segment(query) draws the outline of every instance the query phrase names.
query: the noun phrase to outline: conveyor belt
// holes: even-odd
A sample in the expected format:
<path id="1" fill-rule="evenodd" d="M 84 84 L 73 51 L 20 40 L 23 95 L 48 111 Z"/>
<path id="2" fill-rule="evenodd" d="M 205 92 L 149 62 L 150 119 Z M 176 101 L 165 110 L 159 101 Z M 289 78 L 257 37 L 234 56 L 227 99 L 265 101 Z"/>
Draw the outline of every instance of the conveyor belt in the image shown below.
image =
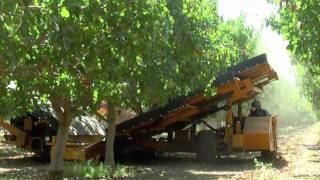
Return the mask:
<path id="1" fill-rule="evenodd" d="M 240 78 L 240 76 L 241 72 L 245 71 L 258 65 L 265 64 L 265 63 L 268 64 L 266 54 L 262 54 L 260 55 L 255 57 L 241 62 L 235 65 L 228 68 L 226 72 L 220 73 L 219 74 L 216 79 L 214 83 L 214 86 L 218 87 L 219 86 L 227 83 L 235 78 L 235 77 Z"/>
<path id="2" fill-rule="evenodd" d="M 136 117 L 118 124 L 116 128 L 118 133 L 123 133 L 131 129 L 143 126 L 151 123 L 155 123 L 158 120 L 179 109 L 183 108 L 188 104 L 184 103 L 188 100 L 192 100 L 192 98 L 201 93 L 194 93 L 188 96 L 182 97 L 170 102 L 166 105 L 152 110 L 144 113 L 139 116 Z M 206 104 L 203 104 L 198 108 L 202 109 L 203 113 L 212 112 L 213 112 L 221 108 L 216 105 L 221 101 L 225 101 L 227 96 L 217 96 L 213 99 L 210 100 L 212 101 L 207 101 Z"/>
<path id="3" fill-rule="evenodd" d="M 194 99 L 198 98 L 199 95 L 204 94 L 200 91 L 197 93 L 192 93 L 189 95 L 184 97 L 180 97 L 170 102 L 166 105 L 162 107 L 157 108 L 144 113 L 139 116 L 123 122 L 117 125 L 116 130 L 118 134 L 127 133 L 130 131 L 134 131 L 145 130 L 144 127 L 157 126 L 157 121 L 159 121 L 164 117 L 175 111 L 179 111 L 177 110 L 185 107 L 186 106 L 191 104 L 185 103 L 191 101 Z M 235 78 L 239 78 L 240 79 L 244 77 L 240 76 L 242 72 L 248 72 L 248 70 L 254 69 L 259 65 L 268 64 L 266 54 L 263 54 L 258 56 L 242 62 L 233 66 L 229 67 L 228 70 L 218 75 L 213 85 L 217 87 L 226 84 Z M 217 95 L 208 99 L 204 97 L 200 104 L 196 104 L 197 107 L 204 110 L 199 111 L 198 117 L 209 112 L 214 112 L 220 108 L 216 105 L 219 103 L 226 100 L 226 95 L 222 96 Z M 202 108 L 210 108 L 206 110 Z"/>
<path id="4" fill-rule="evenodd" d="M 117 125 L 117 132 L 124 132 L 129 129 L 134 128 L 143 124 L 150 123 L 154 121 L 163 116 L 167 115 L 168 113 L 169 112 L 173 110 L 183 106 L 183 100 L 186 98 L 181 97 L 177 99 L 170 102 L 166 105 L 165 106 L 154 109 L 151 110 L 142 114 L 141 115 L 131 119 L 123 122 Z"/>

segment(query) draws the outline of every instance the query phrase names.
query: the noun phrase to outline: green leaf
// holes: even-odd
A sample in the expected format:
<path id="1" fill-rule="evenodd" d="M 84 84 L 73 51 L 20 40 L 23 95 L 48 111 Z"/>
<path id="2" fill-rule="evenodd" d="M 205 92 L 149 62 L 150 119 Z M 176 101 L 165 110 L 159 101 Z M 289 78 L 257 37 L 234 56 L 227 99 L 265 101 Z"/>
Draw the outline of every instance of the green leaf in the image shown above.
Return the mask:
<path id="1" fill-rule="evenodd" d="M 68 18 L 70 15 L 68 9 L 65 7 L 61 7 L 61 9 L 60 13 L 61 17 Z"/>

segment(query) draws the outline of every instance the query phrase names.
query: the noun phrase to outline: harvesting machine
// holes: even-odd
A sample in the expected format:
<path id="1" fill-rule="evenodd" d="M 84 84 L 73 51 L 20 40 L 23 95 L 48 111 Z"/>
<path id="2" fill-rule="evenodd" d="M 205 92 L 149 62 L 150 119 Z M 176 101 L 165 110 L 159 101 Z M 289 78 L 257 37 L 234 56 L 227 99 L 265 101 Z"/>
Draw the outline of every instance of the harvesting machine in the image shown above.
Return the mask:
<path id="1" fill-rule="evenodd" d="M 248 117 L 244 116 L 242 104 L 253 99 L 259 94 L 263 93 L 263 87 L 272 81 L 278 79 L 277 74 L 271 67 L 267 61 L 267 55 L 263 54 L 241 62 L 228 68 L 228 69 L 216 77 L 214 84 L 217 90 L 215 96 L 206 96 L 203 91 L 196 92 L 184 97 L 180 97 L 169 102 L 164 106 L 153 109 L 140 115 L 117 124 L 116 129 L 115 147 L 117 152 L 121 153 L 154 152 L 192 152 L 197 154 L 197 158 L 202 161 L 210 161 L 222 155 L 227 155 L 241 151 L 261 151 L 263 156 L 274 157 L 277 151 L 277 120 L 276 116 L 255 117 Z M 19 123 L 7 122 L 4 119 L 0 119 L 0 126 L 4 127 L 11 134 L 6 136 L 7 141 L 16 145 L 37 153 L 41 153 L 48 156 L 55 142 L 56 125 L 48 125 L 48 122 L 57 122 L 52 115 L 44 113 L 47 115 L 31 115 L 18 119 Z M 66 160 L 86 160 L 86 159 L 103 157 L 105 147 L 104 134 L 92 134 L 90 135 L 77 135 L 69 136 L 66 150 L 64 156 Z M 223 123 L 223 127 L 214 127 L 203 119 L 220 111 L 224 111 L 225 115 Z M 45 119 L 47 125 L 41 124 L 41 119 Z M 206 130 L 200 130 L 204 125 Z"/>

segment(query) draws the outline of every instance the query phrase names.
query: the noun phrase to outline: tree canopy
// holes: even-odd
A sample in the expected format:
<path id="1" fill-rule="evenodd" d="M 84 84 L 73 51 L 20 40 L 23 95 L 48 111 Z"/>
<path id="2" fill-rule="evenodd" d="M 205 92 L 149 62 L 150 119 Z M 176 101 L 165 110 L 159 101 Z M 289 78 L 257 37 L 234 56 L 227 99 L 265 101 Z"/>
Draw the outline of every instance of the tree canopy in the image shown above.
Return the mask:
<path id="1" fill-rule="evenodd" d="M 11 97 L 6 107 L 21 107 L 24 111 L 28 106 L 30 110 L 41 102 L 46 104 L 49 96 L 53 93 L 58 97 L 69 96 L 77 110 L 84 110 L 89 105 L 100 102 L 101 98 L 107 98 L 123 105 L 127 105 L 137 103 L 137 97 L 131 98 L 126 97 L 133 94 L 141 99 L 138 103 L 142 104 L 146 107 L 153 103 L 166 101 L 168 96 L 176 95 L 180 93 L 184 94 L 207 84 L 219 70 L 249 55 L 252 48 L 251 30 L 243 26 L 243 19 L 232 22 L 224 23 L 217 13 L 215 2 L 209 1 L 198 2 L 194 1 L 173 2 L 169 1 L 84 1 L 6 1 L 1 3 L 1 53 L 2 87 L 6 87 L 12 82 L 16 85 L 16 89 L 2 89 L 2 98 Z M 88 93 L 94 96 L 93 103 L 88 103 Z"/>
<path id="2" fill-rule="evenodd" d="M 320 6 L 317 1 L 307 0 L 292 0 L 288 1 L 276 1 L 276 3 L 279 3 L 279 8 L 278 12 L 271 20 L 271 25 L 283 35 L 285 39 L 289 41 L 288 49 L 293 53 L 295 62 L 303 65 L 307 70 L 304 75 L 305 80 L 304 84 L 305 88 L 305 91 L 315 105 L 319 110 L 320 106 L 319 100 L 320 90 L 319 92 L 320 83 L 320 61 L 320 57 L 319 36 L 320 31 L 318 27 L 320 26 L 320 22 L 318 16 L 320 10 Z"/>
<path id="3" fill-rule="evenodd" d="M 238 61 L 249 56 L 253 50 L 254 44 L 251 28 L 244 26 L 243 19 L 224 22 L 217 12 L 217 2 L 212 0 L 196 1 L 191 0 L 177 1 L 162 0 L 158 1 L 150 0 L 124 1 L 114 0 L 56 0 L 12 0 L 0 2 L 0 74 L 1 80 L 0 91 L 1 115 L 12 115 L 51 105 L 57 114 L 60 124 L 64 124 L 64 129 L 57 139 L 63 149 L 69 126 L 72 117 L 85 113 L 95 112 L 100 102 L 105 98 L 113 106 L 129 108 L 141 112 L 154 105 L 162 105 L 170 98 L 180 95 L 184 95 L 199 89 L 207 89 L 212 90 L 212 83 L 217 72 Z M 62 154 L 58 157 L 62 160 Z"/>

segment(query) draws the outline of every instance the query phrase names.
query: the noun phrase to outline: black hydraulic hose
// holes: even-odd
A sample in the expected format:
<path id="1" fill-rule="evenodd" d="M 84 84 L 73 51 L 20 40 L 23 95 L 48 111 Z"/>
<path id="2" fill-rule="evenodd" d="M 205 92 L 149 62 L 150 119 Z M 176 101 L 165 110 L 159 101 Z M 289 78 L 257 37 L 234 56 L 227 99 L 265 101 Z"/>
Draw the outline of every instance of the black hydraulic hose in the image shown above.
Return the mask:
<path id="1" fill-rule="evenodd" d="M 204 124 L 210 129 L 214 131 L 216 131 L 216 129 L 211 126 L 206 122 L 204 120 L 200 120 L 200 122 L 202 122 Z"/>

